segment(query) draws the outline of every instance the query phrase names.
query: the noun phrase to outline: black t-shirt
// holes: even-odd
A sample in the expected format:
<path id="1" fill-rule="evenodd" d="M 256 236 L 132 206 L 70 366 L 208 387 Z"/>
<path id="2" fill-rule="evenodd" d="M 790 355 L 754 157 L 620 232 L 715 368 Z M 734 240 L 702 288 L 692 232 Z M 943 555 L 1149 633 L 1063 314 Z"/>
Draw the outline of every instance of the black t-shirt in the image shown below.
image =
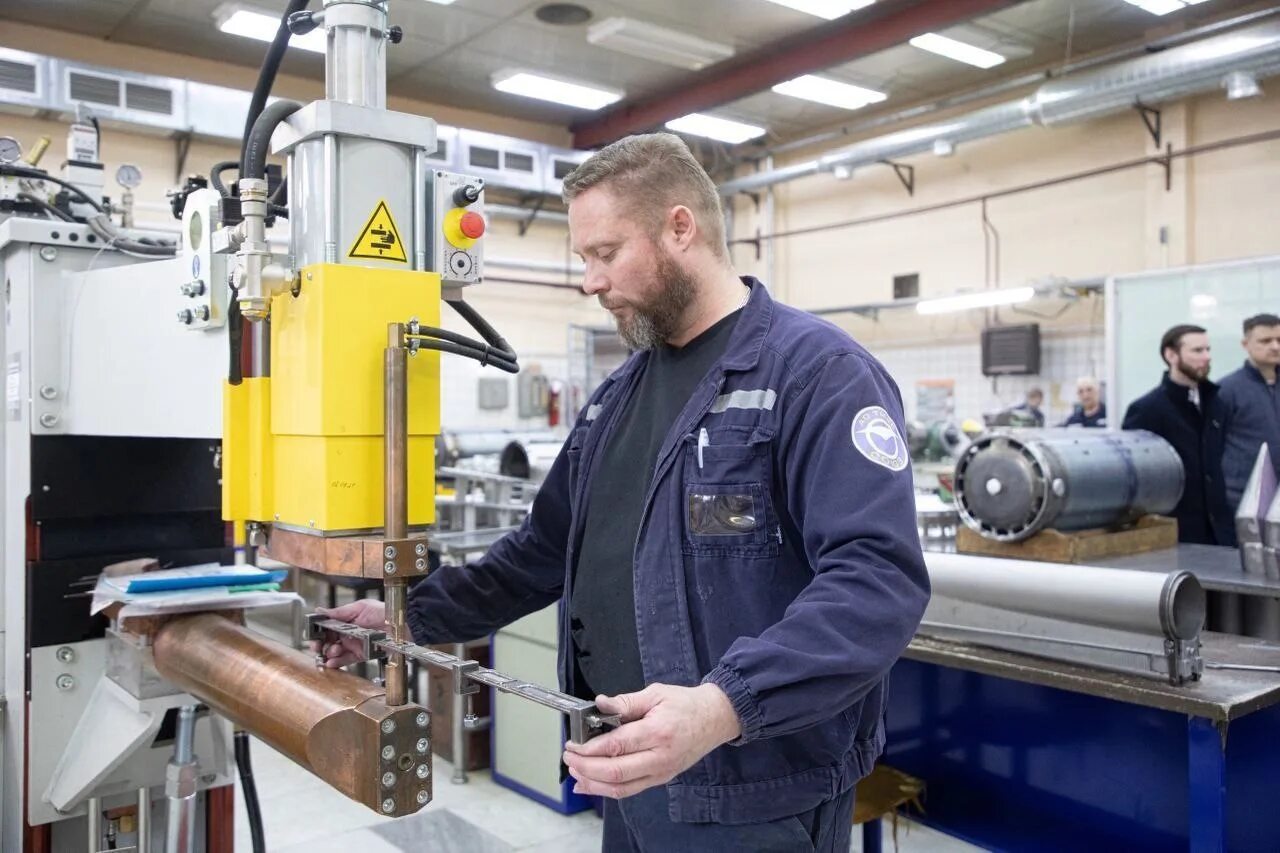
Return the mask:
<path id="1" fill-rule="evenodd" d="M 626 409 L 621 413 L 589 483 L 583 540 L 576 566 L 570 605 L 571 627 L 578 665 L 591 694 L 613 695 L 640 690 L 645 686 L 636 633 L 633 561 L 642 512 L 662 444 L 699 382 L 724 352 L 741 310 L 729 315 L 683 347 L 658 346 L 651 353 Z"/>

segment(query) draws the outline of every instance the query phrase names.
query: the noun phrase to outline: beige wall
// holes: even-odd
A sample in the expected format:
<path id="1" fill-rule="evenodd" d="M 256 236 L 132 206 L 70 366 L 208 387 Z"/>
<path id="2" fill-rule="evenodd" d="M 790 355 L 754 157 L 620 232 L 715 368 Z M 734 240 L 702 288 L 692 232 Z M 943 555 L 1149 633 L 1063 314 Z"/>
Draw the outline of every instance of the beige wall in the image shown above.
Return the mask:
<path id="1" fill-rule="evenodd" d="M 1172 190 L 1166 193 L 1162 168 L 1147 166 L 990 201 L 987 214 L 1000 236 L 999 277 L 990 286 L 1008 287 L 1059 277 L 1072 279 L 1280 252 L 1280 140 L 1174 161 Z M 916 194 L 910 198 L 888 166 L 866 167 L 844 182 L 827 173 L 776 187 L 776 229 L 787 230 L 905 210 L 973 196 L 1143 157 L 1156 152 L 1137 114 L 1123 114 L 1054 129 L 1033 128 L 961 146 L 951 158 L 920 156 L 907 160 L 916 167 Z M 774 289 L 784 300 L 806 309 L 890 300 L 894 274 L 919 272 L 924 297 L 988 286 L 980 205 L 972 204 L 914 216 L 777 241 Z M 1164 107 L 1165 138 L 1175 149 L 1280 128 L 1280 113 L 1274 96 L 1230 103 L 1217 93 Z M 865 341 L 973 339 L 981 315 L 923 320 L 907 310 L 884 312 L 876 322 L 845 314 L 831 318 Z M 747 236 L 759 225 L 769 231 L 749 200 L 735 203 L 736 234 Z M 1100 329 L 1101 314 L 1091 303 L 1066 311 L 1062 323 Z M 764 276 L 767 267 L 750 246 L 738 246 L 733 253 L 743 270 Z M 1161 243 L 1161 226 L 1167 226 L 1167 243 Z M 795 159 L 811 159 L 813 150 Z"/>

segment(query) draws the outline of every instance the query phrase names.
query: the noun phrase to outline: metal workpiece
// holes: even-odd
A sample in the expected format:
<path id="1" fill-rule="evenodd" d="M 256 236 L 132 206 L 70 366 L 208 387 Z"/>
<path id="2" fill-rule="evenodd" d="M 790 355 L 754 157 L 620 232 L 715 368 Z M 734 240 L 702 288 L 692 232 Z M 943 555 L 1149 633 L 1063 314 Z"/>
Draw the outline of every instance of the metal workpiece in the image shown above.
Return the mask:
<path id="1" fill-rule="evenodd" d="M 1117 431 L 1055 429 L 998 431 L 974 440 L 957 461 L 955 476 L 956 503 L 964 524 L 988 539 L 1019 542 L 1045 529 L 1078 530 L 1124 524 L 1147 514 L 1167 514 L 1179 503 L 1184 485 L 1184 469 L 1176 452 L 1164 439 L 1145 431 Z"/>
<path id="2" fill-rule="evenodd" d="M 479 665 L 476 661 L 417 645 L 409 641 L 397 641 L 388 637 L 379 638 L 370 630 L 317 615 L 311 618 L 312 640 L 322 636 L 326 633 L 358 638 L 365 646 L 387 654 L 398 653 L 419 664 L 449 671 L 452 675 L 452 689 L 455 695 L 474 694 L 482 685 L 526 699 L 564 714 L 568 717 L 570 739 L 581 744 L 622 724 L 620 716 L 602 713 L 594 703 L 534 684 Z"/>
<path id="3" fill-rule="evenodd" d="M 430 760 L 430 749 L 420 753 L 417 742 L 430 739 L 430 719 L 418 705 L 388 707 L 379 686 L 339 670 L 318 669 L 309 655 L 279 645 L 213 614 L 198 614 L 174 619 L 159 631 L 153 644 L 157 667 L 163 675 L 231 721 L 249 731 L 344 794 L 383 815 L 397 816 L 415 813 L 432 798 L 430 771 L 421 778 L 417 766 Z M 392 786 L 383 784 L 387 773 L 392 773 Z"/>

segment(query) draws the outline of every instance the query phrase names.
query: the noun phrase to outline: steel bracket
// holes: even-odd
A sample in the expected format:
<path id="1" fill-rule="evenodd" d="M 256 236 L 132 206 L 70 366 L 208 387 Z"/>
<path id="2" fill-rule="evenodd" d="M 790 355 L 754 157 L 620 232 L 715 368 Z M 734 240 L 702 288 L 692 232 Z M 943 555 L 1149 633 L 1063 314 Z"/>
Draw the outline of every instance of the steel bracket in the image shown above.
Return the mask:
<path id="1" fill-rule="evenodd" d="M 358 640 L 361 644 L 362 659 L 366 661 L 381 657 L 383 653 L 379 645 L 386 637 L 385 632 L 360 627 L 332 619 L 323 614 L 311 614 L 307 617 L 308 627 L 307 635 L 310 641 L 322 642 L 329 636 L 337 634 Z"/>
<path id="2" fill-rule="evenodd" d="M 1145 105 L 1140 101 L 1136 101 L 1134 107 L 1138 112 L 1152 139 L 1155 147 L 1159 148 L 1162 144 L 1162 114 L 1159 109 Z"/>
<path id="3" fill-rule="evenodd" d="M 546 202 L 546 196 L 541 194 L 532 197 L 533 204 L 528 213 L 519 223 L 518 228 L 519 237 L 524 237 L 536 219 L 537 215 L 543 210 Z M 530 197 L 526 197 L 522 202 L 527 202 Z"/>
<path id="4" fill-rule="evenodd" d="M 896 162 L 888 160 L 882 160 L 880 162 L 893 168 L 896 175 L 910 196 L 914 196 L 915 184 L 915 167 L 911 165 Z"/>

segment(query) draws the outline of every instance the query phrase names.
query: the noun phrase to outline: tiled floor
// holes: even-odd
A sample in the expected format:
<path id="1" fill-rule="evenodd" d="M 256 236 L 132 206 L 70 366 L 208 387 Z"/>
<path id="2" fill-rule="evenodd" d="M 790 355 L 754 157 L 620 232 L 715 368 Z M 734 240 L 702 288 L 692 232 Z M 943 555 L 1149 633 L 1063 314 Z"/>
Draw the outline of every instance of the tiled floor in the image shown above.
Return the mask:
<path id="1" fill-rule="evenodd" d="M 384 818 L 351 801 L 259 741 L 253 741 L 252 760 L 263 816 L 266 847 L 270 853 L 399 853 L 427 850 L 439 853 L 596 853 L 600 851 L 601 823 L 592 811 L 566 817 L 494 783 L 487 772 L 472 773 L 468 785 L 453 785 L 449 780 L 453 768 L 437 757 L 434 762 L 434 801 L 419 814 L 396 820 Z M 976 848 L 903 819 L 897 832 L 901 853 L 965 853 Z M 242 795 L 237 784 L 236 851 L 252 851 Z M 885 823 L 885 849 L 892 849 L 892 828 Z M 855 830 L 852 851 L 861 851 L 860 833 Z"/>

